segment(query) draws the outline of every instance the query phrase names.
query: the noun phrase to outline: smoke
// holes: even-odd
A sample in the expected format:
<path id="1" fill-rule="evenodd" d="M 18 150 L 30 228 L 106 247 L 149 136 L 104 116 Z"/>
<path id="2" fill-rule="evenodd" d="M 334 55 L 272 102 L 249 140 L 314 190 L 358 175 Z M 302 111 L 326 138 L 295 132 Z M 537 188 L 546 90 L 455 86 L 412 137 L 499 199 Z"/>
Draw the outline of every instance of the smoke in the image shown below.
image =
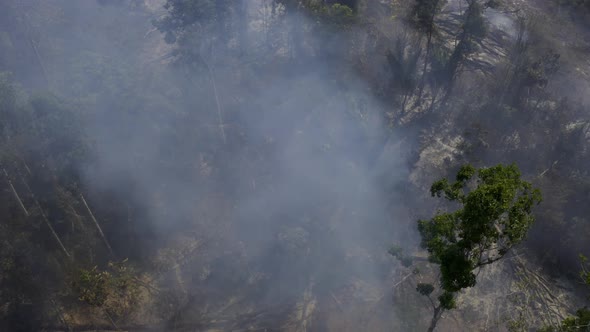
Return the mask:
<path id="1" fill-rule="evenodd" d="M 466 104 L 449 111 L 443 106 L 437 109 L 440 125 L 417 119 L 405 132 L 391 130 L 389 120 L 393 99 L 402 94 L 369 81 L 384 81 L 392 76 L 384 54 L 396 44 L 394 27 L 405 38 L 401 58 L 409 56 L 408 48 L 419 47 L 419 38 L 393 24 L 385 7 L 370 1 L 382 26 L 345 29 L 338 25 L 319 29 L 316 19 L 269 5 L 270 1 L 242 1 L 242 14 L 231 12 L 225 24 L 197 24 L 176 39 L 178 44 L 165 44 L 166 36 L 155 30 L 151 22 L 166 14 L 162 1 L 81 1 L 49 0 L 37 8 L 31 0 L 26 8 L 32 22 L 29 37 L 41 52 L 30 61 L 45 69 L 50 89 L 74 102 L 87 121 L 83 127 L 92 157 L 81 167 L 82 187 L 104 230 L 119 258 L 130 257 L 166 287 L 179 291 L 187 313 L 209 306 L 223 309 L 234 297 L 241 299 L 239 311 L 272 308 L 279 303 L 299 301 L 308 290 L 322 302 L 349 284 L 369 283 L 381 295 L 389 293 L 395 266 L 386 251 L 393 242 L 413 247 L 417 241 L 411 208 L 427 213 L 426 203 L 409 200 L 411 186 L 407 183 L 411 167 L 422 187 L 447 170 L 447 161 L 460 155 L 460 132 L 475 116 L 497 128 L 506 128 L 506 118 L 477 110 L 488 96 L 465 93 Z M 514 37 L 515 23 L 510 16 L 495 9 L 485 10 L 493 30 L 502 30 Z M 434 131 L 417 164 L 408 155 L 424 128 Z M 34 76 L 37 85 L 41 70 L 23 68 L 18 77 Z M 571 82 L 583 97 L 587 87 L 577 78 Z M 457 12 L 465 4 L 453 0 L 445 11 Z M 499 157 L 494 151 L 488 161 L 506 161 L 506 152 Z M 458 22 L 452 21 L 448 31 L 460 31 Z M 498 59 L 492 57 L 483 69 L 493 67 Z M 183 54 L 182 42 L 193 50 Z M 43 16 L 53 18 L 51 24 L 42 21 Z M 514 148 L 523 160 L 528 155 Z M 480 84 L 478 73 L 470 78 Z M 565 72 L 560 82 L 572 77 Z M 463 93 L 460 83 L 454 94 Z M 355 56 L 366 58 L 360 65 Z M 481 83 L 481 94 L 488 86 Z"/>
<path id="2" fill-rule="evenodd" d="M 98 96 L 95 107 L 101 111 L 88 124 L 87 132 L 94 144 L 94 158 L 83 170 L 86 188 L 93 192 L 114 195 L 122 207 L 132 205 L 132 213 L 122 216 L 136 228 L 146 228 L 147 239 L 128 242 L 118 232 L 115 219 L 107 226 L 119 252 L 129 252 L 129 243 L 138 244 L 146 256 L 160 252 L 167 247 L 178 249 L 181 241 L 203 244 L 182 267 L 182 277 L 188 282 L 188 294 L 203 294 L 205 287 L 218 289 L 226 297 L 256 286 L 257 296 L 271 304 L 299 300 L 311 283 L 315 294 L 324 294 L 359 280 L 377 283 L 380 287 L 390 279 L 392 271 L 386 252 L 389 245 L 397 239 L 399 225 L 406 223 L 407 213 L 391 193 L 390 188 L 408 176 L 401 148 L 389 148 L 397 141 L 383 118 L 388 109 L 373 96 L 371 89 L 346 66 L 347 55 L 330 50 L 330 58 L 316 56 L 308 49 L 299 61 L 289 62 L 288 41 L 281 40 L 295 27 L 277 25 L 272 32 L 285 45 L 275 47 L 276 54 L 265 54 L 264 42 L 269 38 L 258 16 L 265 11 L 250 4 L 249 44 L 241 45 L 244 56 L 236 60 L 221 52 L 202 55 L 211 70 L 190 71 L 159 61 L 146 66 L 136 65 L 134 59 L 154 58 L 135 49 L 117 51 L 118 55 L 124 54 L 126 67 L 115 73 L 114 85 L 131 91 L 110 90 Z M 334 42 L 346 34 L 332 32 L 323 40 L 309 32 L 305 37 L 307 47 Z M 299 15 L 295 18 L 283 17 L 284 21 L 313 27 L 314 23 Z M 220 302 L 219 293 L 201 298 L 204 304 Z M 222 36 L 215 30 L 211 39 L 232 41 L 232 36 Z M 128 73 L 139 75 L 137 80 L 126 82 Z M 269 57 L 275 57 L 276 66 L 265 64 Z M 254 275 L 261 275 L 259 282 L 251 281 Z M 166 48 L 148 40 L 157 49 Z"/>

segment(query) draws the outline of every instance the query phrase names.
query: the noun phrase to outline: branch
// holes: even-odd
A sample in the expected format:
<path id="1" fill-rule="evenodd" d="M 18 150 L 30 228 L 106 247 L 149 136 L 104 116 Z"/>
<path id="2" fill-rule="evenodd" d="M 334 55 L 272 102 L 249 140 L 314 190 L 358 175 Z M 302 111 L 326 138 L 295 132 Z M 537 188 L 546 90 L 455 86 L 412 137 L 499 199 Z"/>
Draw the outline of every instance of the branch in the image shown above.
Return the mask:
<path id="1" fill-rule="evenodd" d="M 495 258 L 489 258 L 485 261 L 481 261 L 477 263 L 476 268 L 483 267 L 483 266 L 491 264 L 503 258 L 505 256 L 503 255 L 500 256 Z"/>

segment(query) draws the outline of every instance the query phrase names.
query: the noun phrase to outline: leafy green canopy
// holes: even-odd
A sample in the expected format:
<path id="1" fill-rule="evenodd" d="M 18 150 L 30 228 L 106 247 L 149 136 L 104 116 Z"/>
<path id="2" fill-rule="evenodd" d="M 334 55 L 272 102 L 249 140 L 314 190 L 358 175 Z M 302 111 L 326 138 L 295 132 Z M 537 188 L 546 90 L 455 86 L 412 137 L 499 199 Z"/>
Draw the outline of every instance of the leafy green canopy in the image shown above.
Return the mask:
<path id="1" fill-rule="evenodd" d="M 471 165 L 463 166 L 457 174 L 455 182 L 451 183 L 446 179 L 436 181 L 431 188 L 432 196 L 443 197 L 452 202 L 460 203 L 461 207 L 453 212 L 440 212 L 429 220 L 420 220 L 417 225 L 422 238 L 422 244 L 429 252 L 431 261 L 440 264 L 441 274 L 441 286 L 445 292 L 452 293 L 475 285 L 476 277 L 473 271 L 478 267 L 494 262 L 503 257 L 512 246 L 522 241 L 534 220 L 530 210 L 542 200 L 539 189 L 533 189 L 531 184 L 522 180 L 520 172 L 515 164 L 506 166 L 502 165 L 477 170 Z"/>

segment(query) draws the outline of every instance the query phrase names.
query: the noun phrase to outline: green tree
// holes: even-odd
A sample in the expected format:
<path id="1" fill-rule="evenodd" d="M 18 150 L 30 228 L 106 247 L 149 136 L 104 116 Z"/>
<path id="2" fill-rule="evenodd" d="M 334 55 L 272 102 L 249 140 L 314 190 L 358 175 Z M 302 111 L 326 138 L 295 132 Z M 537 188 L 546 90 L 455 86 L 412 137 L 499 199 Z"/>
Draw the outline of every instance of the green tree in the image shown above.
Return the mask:
<path id="1" fill-rule="evenodd" d="M 443 197 L 453 204 L 458 204 L 459 208 L 453 212 L 439 212 L 431 220 L 418 220 L 418 229 L 422 238 L 421 244 L 428 252 L 430 261 L 440 266 L 440 293 L 437 303 L 429 297 L 434 290 L 432 285 L 419 285 L 417 291 L 429 298 L 433 304 L 434 314 L 428 331 L 433 331 L 444 310 L 455 309 L 456 293 L 465 288 L 472 287 L 476 284 L 475 270 L 483 266 L 497 261 L 506 255 L 509 249 L 523 240 L 534 220 L 531 209 L 541 201 L 541 193 L 528 182 L 521 179 L 520 171 L 516 165 L 498 165 L 493 167 L 477 169 L 470 165 L 461 167 L 454 182 L 444 179 L 434 182 L 430 190 L 433 197 Z"/>

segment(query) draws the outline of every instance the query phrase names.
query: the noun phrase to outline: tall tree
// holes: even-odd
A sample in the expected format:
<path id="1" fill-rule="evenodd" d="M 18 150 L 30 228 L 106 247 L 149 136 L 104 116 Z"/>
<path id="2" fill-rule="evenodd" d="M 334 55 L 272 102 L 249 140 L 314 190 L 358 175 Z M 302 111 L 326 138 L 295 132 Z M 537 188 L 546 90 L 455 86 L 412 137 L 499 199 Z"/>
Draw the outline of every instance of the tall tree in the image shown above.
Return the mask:
<path id="1" fill-rule="evenodd" d="M 442 8 L 446 3 L 446 0 L 416 0 L 410 12 L 410 18 L 418 30 L 422 32 L 426 37 L 426 52 L 423 65 L 422 76 L 419 87 L 418 98 L 419 103 L 422 95 L 425 83 L 427 69 L 431 52 L 432 42 L 432 38 L 436 31 L 436 25 L 435 21 L 436 17 L 440 12 Z"/>
<path id="2" fill-rule="evenodd" d="M 453 183 L 444 178 L 434 182 L 430 190 L 432 197 L 443 197 L 453 204 L 460 204 L 459 208 L 453 212 L 439 212 L 431 220 L 418 220 L 418 229 L 422 238 L 421 244 L 428 252 L 430 261 L 440 266 L 440 293 L 437 304 L 431 297 L 436 287 L 428 284 L 419 284 L 417 290 L 421 294 L 429 297 L 433 306 L 433 317 L 428 331 L 433 331 L 443 312 L 455 308 L 456 293 L 463 289 L 475 286 L 476 282 L 475 270 L 499 260 L 505 256 L 512 247 L 523 240 L 534 220 L 531 209 L 541 201 L 541 193 L 528 182 L 522 180 L 518 167 L 514 164 L 506 166 L 501 164 L 493 167 L 476 169 L 469 164 L 460 168 Z M 398 251 L 389 251 L 392 255 L 403 258 Z"/>
<path id="3" fill-rule="evenodd" d="M 444 98 L 443 103 L 451 96 L 456 78 L 467 57 L 476 51 L 478 42 L 486 35 L 486 26 L 483 14 L 486 7 L 494 4 L 491 2 L 483 3 L 479 0 L 467 0 L 468 6 L 462 16 L 462 22 L 461 29 L 457 38 L 457 43 L 448 60 L 446 68 L 447 82 L 447 90 Z"/>

